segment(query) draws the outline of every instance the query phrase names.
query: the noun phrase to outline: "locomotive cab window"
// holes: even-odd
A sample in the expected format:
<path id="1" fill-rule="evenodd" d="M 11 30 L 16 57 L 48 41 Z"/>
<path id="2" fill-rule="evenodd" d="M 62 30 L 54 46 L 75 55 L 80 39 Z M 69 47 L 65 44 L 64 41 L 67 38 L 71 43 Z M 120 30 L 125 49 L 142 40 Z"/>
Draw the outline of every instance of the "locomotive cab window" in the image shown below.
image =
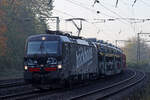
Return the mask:
<path id="1" fill-rule="evenodd" d="M 58 41 L 32 41 L 28 42 L 27 50 L 27 54 L 53 54 L 57 53 L 58 45 Z"/>

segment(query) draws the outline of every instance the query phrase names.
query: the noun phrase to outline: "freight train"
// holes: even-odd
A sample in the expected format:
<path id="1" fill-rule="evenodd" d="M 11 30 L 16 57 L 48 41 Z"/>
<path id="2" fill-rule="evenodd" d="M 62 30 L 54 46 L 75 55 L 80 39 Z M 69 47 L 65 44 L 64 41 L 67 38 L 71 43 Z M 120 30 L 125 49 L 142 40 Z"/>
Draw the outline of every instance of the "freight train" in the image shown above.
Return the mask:
<path id="1" fill-rule="evenodd" d="M 103 76 L 109 76 L 120 73 L 125 69 L 126 65 L 126 58 L 121 49 L 113 45 L 100 40 L 96 40 L 94 41 L 90 39 L 85 39 L 81 37 L 73 36 L 67 33 L 65 33 L 58 31 L 47 31 L 47 33 L 45 34 L 33 35 L 29 37 L 28 38 L 26 42 L 25 48 L 24 65 L 24 77 L 25 81 L 30 83 L 38 87 L 48 86 L 52 86 L 52 87 L 56 85 L 67 84 L 73 81 L 81 81 L 94 79 Z"/>

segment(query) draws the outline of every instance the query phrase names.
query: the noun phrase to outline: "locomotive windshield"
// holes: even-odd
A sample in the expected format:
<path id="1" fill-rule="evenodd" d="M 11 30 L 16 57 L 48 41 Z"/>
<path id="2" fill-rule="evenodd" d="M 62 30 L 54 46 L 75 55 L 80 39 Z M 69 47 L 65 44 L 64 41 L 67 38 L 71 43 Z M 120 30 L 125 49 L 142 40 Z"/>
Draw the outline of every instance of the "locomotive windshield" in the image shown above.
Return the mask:
<path id="1" fill-rule="evenodd" d="M 27 54 L 30 54 L 28 55 L 33 54 L 53 54 L 57 53 L 58 43 L 58 41 L 31 41 L 29 42 L 28 43 L 27 50 Z"/>

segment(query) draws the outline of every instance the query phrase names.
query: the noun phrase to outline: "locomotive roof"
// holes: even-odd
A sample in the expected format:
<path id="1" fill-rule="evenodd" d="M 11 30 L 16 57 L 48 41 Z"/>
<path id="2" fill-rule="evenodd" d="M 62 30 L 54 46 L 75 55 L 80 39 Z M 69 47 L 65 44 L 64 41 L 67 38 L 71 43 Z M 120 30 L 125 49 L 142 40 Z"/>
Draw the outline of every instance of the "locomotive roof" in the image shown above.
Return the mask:
<path id="1" fill-rule="evenodd" d="M 46 37 L 46 39 L 51 39 L 49 38 L 54 39 L 52 40 L 58 39 L 58 36 L 57 35 L 53 35 L 53 37 L 54 38 L 50 38 L 52 37 L 52 35 L 46 34 L 39 34 L 37 35 L 33 35 L 29 36 L 27 40 L 29 41 L 34 40 L 32 41 L 37 40 L 41 40 L 43 38 L 41 37 Z"/>
<path id="2" fill-rule="evenodd" d="M 27 41 L 41 40 L 42 40 L 42 37 L 45 37 L 46 40 L 61 40 L 63 42 L 68 42 L 80 44 L 85 45 L 90 45 L 90 43 L 83 39 L 79 38 L 76 37 L 78 36 L 70 36 L 58 34 L 40 34 L 36 35 L 33 35 L 28 37 Z"/>
<path id="3" fill-rule="evenodd" d="M 120 53 L 124 52 L 119 48 L 109 43 L 108 45 L 108 43 L 103 41 L 104 40 L 96 40 L 96 38 L 91 38 L 85 39 L 81 38 L 83 37 L 73 36 L 68 33 L 66 33 L 59 31 L 54 31 L 46 30 L 46 33 L 48 34 L 43 34 L 33 35 L 28 37 L 27 41 L 36 40 L 41 40 L 43 36 L 44 37 L 47 37 L 44 39 L 49 40 L 61 40 L 63 42 L 68 42 L 80 44 L 85 45 L 93 45 L 94 43 L 100 45 L 100 48 L 104 48 L 105 49 L 109 48 L 117 51 L 118 52 L 122 52 Z"/>

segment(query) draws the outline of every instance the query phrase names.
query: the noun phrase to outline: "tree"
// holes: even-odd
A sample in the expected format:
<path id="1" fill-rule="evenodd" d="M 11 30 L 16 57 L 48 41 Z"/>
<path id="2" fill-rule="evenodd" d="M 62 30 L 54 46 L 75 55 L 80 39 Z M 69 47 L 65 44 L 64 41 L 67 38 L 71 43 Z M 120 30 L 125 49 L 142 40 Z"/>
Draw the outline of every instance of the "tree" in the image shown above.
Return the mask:
<path id="1" fill-rule="evenodd" d="M 51 16 L 52 4 L 52 0 L 48 5 L 48 1 L 50 0 L 0 0 L 0 61 L 1 67 L 0 65 L 1 70 L 0 71 L 4 71 L 1 69 L 7 70 L 9 69 L 20 70 L 24 67 L 22 67 L 22 62 L 24 54 L 24 49 L 25 39 L 30 35 L 41 33 L 43 33 L 47 27 L 45 21 L 40 19 L 43 15 Z"/>
<path id="2" fill-rule="evenodd" d="M 52 13 L 51 11 L 53 8 L 52 3 L 53 5 L 53 1 L 51 0 L 25 0 L 24 2 L 27 8 L 32 9 L 33 13 L 37 16 L 36 17 L 40 18 L 43 17 L 50 17 Z"/>
<path id="3" fill-rule="evenodd" d="M 126 43 L 124 49 L 125 47 L 124 51 L 127 57 L 127 62 L 128 62 L 132 63 L 130 62 L 136 63 L 137 59 L 137 38 L 135 37 L 132 38 L 128 40 L 132 42 L 128 42 Z M 150 47 L 143 41 L 145 40 L 140 39 L 140 61 L 143 62 L 147 62 L 145 61 L 149 62 L 150 58 L 150 54 L 149 50 L 150 52 Z"/>

